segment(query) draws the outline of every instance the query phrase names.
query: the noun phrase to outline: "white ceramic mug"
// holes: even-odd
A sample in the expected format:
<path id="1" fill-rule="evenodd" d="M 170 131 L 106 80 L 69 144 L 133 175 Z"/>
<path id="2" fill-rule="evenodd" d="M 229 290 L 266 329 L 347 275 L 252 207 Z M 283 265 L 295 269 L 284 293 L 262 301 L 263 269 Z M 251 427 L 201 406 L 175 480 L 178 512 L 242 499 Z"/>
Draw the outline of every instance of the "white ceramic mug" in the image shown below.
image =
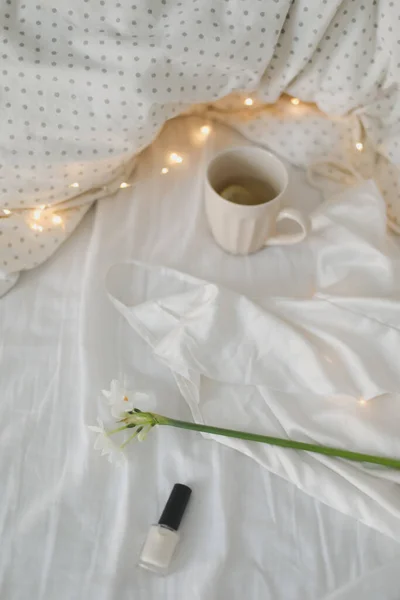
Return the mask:
<path id="1" fill-rule="evenodd" d="M 288 185 L 288 173 L 283 163 L 274 155 L 263 149 L 249 146 L 230 149 L 220 153 L 209 163 L 206 175 L 205 190 L 205 204 L 207 217 L 215 240 L 223 249 L 233 254 L 249 254 L 269 245 L 285 245 L 298 243 L 306 237 L 310 229 L 310 220 L 294 208 L 281 208 L 281 202 Z M 217 191 L 230 180 L 237 178 L 252 177 L 267 183 L 277 191 L 277 196 L 261 204 L 249 205 L 234 203 L 222 197 Z M 299 224 L 301 231 L 293 234 L 276 234 L 276 223 L 284 219 L 291 219 Z"/>

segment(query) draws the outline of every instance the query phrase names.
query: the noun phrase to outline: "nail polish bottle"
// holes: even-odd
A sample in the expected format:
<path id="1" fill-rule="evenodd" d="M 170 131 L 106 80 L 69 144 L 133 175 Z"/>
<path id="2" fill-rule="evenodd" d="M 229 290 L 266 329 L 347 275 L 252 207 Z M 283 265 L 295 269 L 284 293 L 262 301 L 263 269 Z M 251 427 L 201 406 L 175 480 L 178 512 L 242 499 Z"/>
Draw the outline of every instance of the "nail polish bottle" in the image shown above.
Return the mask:
<path id="1" fill-rule="evenodd" d="M 157 524 L 152 525 L 149 531 L 140 555 L 139 566 L 146 569 L 165 576 L 168 571 L 170 563 L 180 538 L 178 531 L 185 510 L 191 494 L 191 490 L 188 486 L 177 483 L 174 486 L 159 520 Z"/>

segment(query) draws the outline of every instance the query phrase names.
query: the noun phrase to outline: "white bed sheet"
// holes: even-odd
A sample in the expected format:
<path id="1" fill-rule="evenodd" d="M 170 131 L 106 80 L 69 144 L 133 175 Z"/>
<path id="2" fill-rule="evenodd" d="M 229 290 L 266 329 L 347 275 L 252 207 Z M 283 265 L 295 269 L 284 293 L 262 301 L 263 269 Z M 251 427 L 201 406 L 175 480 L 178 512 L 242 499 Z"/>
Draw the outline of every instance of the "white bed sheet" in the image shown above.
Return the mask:
<path id="1" fill-rule="evenodd" d="M 19 285 L 0 301 L 0 375 L 1 379 L 0 428 L 0 597 L 9 600 L 93 600 L 164 599 L 183 600 L 235 600 L 245 596 L 254 600 L 349 600 L 353 598 L 399 600 L 400 546 L 393 540 L 316 501 L 239 453 L 189 431 L 158 430 L 144 443 L 129 447 L 129 466 L 125 471 L 112 467 L 92 450 L 93 440 L 85 425 L 94 423 L 99 409 L 98 393 L 114 376 L 127 375 L 138 387 L 152 387 L 157 393 L 158 407 L 174 417 L 190 418 L 189 410 L 165 370 L 155 371 L 145 352 L 138 352 L 138 339 L 106 297 L 103 278 L 111 264 L 132 258 L 173 267 L 246 293 L 266 294 L 286 282 L 288 293 L 297 276 L 281 248 L 266 250 L 276 254 L 276 270 L 267 274 L 263 268 L 263 252 L 244 260 L 228 256 L 216 247 L 208 233 L 201 201 L 202 175 L 206 161 L 217 149 L 242 142 L 240 135 L 218 124 L 205 144 L 197 147 L 192 134 L 202 123 L 194 118 L 173 121 L 139 160 L 134 185 L 108 201 L 103 201 L 85 218 L 75 235 L 43 266 L 22 276 Z M 173 573 L 163 580 L 134 568 L 149 525 L 156 521 L 172 485 L 178 481 L 192 485 L 194 494 L 182 530 L 183 539 Z M 292 170 L 293 203 L 309 210 L 319 203 L 319 195 L 305 185 L 304 172 Z M 169 167 L 167 175 L 160 174 L 170 151 L 182 153 L 183 164 Z"/>

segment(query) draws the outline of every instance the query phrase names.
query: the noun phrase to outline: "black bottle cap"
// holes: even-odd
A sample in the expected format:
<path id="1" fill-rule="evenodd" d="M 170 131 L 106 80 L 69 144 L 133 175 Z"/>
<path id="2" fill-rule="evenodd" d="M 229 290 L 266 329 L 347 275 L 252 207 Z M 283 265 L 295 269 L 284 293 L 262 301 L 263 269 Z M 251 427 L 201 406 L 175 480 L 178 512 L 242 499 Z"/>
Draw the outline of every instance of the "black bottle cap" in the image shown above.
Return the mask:
<path id="1" fill-rule="evenodd" d="M 178 530 L 192 491 L 189 487 L 183 484 L 177 483 L 174 486 L 158 522 L 160 525 L 164 525 L 176 531 Z"/>

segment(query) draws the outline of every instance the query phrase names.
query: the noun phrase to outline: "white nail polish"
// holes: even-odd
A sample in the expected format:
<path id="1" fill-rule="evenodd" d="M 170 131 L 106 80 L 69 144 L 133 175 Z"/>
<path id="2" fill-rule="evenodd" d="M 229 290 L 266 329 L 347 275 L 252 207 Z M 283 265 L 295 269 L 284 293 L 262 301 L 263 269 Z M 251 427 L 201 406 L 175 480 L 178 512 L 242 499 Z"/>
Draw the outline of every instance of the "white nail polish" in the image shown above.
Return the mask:
<path id="1" fill-rule="evenodd" d="M 166 574 L 180 538 L 178 530 L 180 524 L 192 491 L 187 485 L 179 484 L 175 484 L 158 523 L 151 526 L 142 550 L 138 564 L 143 568 L 159 574 Z"/>

